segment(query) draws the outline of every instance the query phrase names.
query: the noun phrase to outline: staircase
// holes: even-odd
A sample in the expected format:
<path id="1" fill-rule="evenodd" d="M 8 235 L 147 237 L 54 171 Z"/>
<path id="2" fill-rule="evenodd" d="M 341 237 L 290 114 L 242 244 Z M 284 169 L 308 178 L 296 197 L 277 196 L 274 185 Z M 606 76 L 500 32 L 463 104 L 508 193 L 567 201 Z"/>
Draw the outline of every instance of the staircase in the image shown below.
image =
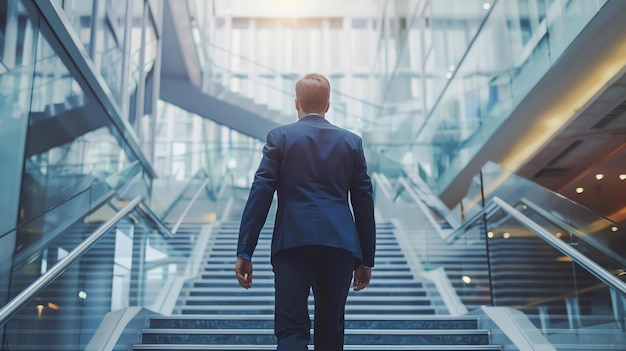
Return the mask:
<path id="1" fill-rule="evenodd" d="M 190 282 L 181 294 L 178 305 L 172 316 L 154 316 L 149 319 L 149 328 L 142 331 L 140 344 L 134 346 L 133 350 L 270 350 L 275 349 L 276 342 L 273 332 L 273 276 L 269 262 L 271 231 L 271 222 L 262 231 L 254 258 L 255 279 L 253 288 L 246 290 L 239 286 L 234 276 L 235 250 L 238 232 L 238 221 L 233 220 L 223 223 L 211 239 L 206 251 L 202 271 L 194 281 Z M 502 350 L 501 346 L 490 345 L 490 331 L 480 329 L 477 317 L 453 317 L 445 315 L 439 306 L 443 305 L 435 292 L 414 278 L 395 238 L 393 225 L 387 223 L 378 224 L 377 253 L 372 282 L 366 289 L 357 293 L 351 291 L 346 308 L 345 350 Z M 312 297 L 309 301 L 309 308 L 312 313 Z"/>

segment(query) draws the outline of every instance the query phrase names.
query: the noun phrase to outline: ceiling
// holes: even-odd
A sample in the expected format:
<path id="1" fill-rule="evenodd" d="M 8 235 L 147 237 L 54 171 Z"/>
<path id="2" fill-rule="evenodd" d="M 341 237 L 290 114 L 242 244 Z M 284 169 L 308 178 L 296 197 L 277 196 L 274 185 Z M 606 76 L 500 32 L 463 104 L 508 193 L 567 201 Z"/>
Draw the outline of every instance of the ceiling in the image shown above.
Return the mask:
<path id="1" fill-rule="evenodd" d="M 577 115 L 517 172 L 545 187 L 561 194 L 615 221 L 626 224 L 626 179 L 620 180 L 619 175 L 626 175 L 626 73 L 621 72 L 582 109 L 578 111 Z"/>

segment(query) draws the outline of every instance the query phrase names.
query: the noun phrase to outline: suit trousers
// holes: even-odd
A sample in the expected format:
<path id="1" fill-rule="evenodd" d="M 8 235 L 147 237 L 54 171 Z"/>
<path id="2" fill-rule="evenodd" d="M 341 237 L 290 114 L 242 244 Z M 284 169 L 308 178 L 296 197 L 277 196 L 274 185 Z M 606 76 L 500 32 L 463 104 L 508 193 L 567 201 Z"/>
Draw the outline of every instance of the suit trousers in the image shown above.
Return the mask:
<path id="1" fill-rule="evenodd" d="M 311 321 L 309 316 L 308 303 L 309 294 L 312 287 L 315 304 L 314 321 L 314 342 L 315 350 L 322 351 L 334 351 L 343 350 L 344 336 L 344 322 L 345 306 L 355 265 L 355 259 L 351 252 L 333 247 L 313 245 L 289 249 L 276 253 L 272 258 L 272 263 L 275 280 L 275 318 L 274 329 L 278 342 L 278 351 L 305 351 L 310 340 Z"/>

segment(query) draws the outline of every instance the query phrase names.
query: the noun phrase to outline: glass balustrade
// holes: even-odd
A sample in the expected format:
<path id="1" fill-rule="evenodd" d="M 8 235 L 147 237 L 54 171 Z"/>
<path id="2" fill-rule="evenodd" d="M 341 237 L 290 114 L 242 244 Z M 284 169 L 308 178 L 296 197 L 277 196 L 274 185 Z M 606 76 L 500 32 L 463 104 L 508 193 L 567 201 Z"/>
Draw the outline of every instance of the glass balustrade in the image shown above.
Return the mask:
<path id="1" fill-rule="evenodd" d="M 435 221 L 428 222 L 410 192 L 404 190 L 402 184 L 395 192 L 395 201 L 381 202 L 384 192 L 377 191 L 378 206 L 385 209 L 398 223 L 412 252 L 416 255 L 424 270 L 443 268 L 461 300 L 470 311 L 484 305 L 512 307 L 525 313 L 532 322 L 557 349 L 567 349 L 568 345 L 584 345 L 609 349 L 621 349 L 626 343 L 624 335 L 626 262 L 622 234 L 625 228 L 563 197 L 512 173 L 495 164 L 489 163 L 483 167 L 481 174 L 476 176 L 461 204 L 451 211 L 463 224 L 451 232 L 432 227 Z"/>
<path id="2" fill-rule="evenodd" d="M 109 230 L 87 251 L 67 268 L 63 273 L 23 306 L 5 325 L 5 334 L 4 346 L 11 349 L 85 349 L 107 313 L 130 307 L 141 307 L 150 308 L 168 279 L 183 273 L 189 253 L 186 245 L 178 246 L 168 241 L 141 211 L 135 210 L 118 222 Z M 101 225 L 112 218 L 126 204 L 113 200 L 97 210 L 81 218 L 62 232 L 56 241 L 50 244 L 29 264 L 15 271 L 13 280 L 16 293 L 29 284 L 31 279 L 39 276 L 59 262 Z"/>

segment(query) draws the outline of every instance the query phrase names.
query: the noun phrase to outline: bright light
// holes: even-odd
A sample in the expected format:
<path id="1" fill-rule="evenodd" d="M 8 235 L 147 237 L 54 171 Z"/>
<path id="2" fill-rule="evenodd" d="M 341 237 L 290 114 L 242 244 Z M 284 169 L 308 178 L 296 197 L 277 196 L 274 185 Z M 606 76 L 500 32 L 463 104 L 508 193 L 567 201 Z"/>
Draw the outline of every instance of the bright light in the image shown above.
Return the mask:
<path id="1" fill-rule="evenodd" d="M 85 299 L 87 298 L 87 293 L 84 291 L 80 291 L 78 294 L 78 296 L 79 298 L 84 300 Z"/>
<path id="2" fill-rule="evenodd" d="M 614 226 L 611 227 L 612 232 L 617 232 L 618 231 L 618 227 Z"/>
<path id="3" fill-rule="evenodd" d="M 503 234 L 503 238 L 506 239 L 510 238 L 511 234 L 510 236 L 510 233 L 506 232 Z"/>
<path id="4" fill-rule="evenodd" d="M 556 235 L 557 238 L 561 238 L 562 237 L 562 233 L 561 232 L 557 232 Z"/>
<path id="5" fill-rule="evenodd" d="M 528 208 L 527 205 L 523 204 L 525 205 L 522 205 L 522 209 L 525 210 Z"/>
<path id="6" fill-rule="evenodd" d="M 229 169 L 233 169 L 237 167 L 237 160 L 235 159 L 230 159 L 227 164 L 227 166 Z"/>
<path id="7" fill-rule="evenodd" d="M 455 70 L 455 66 L 454 65 L 450 65 L 449 70 L 451 72 L 453 72 Z"/>
<path id="8" fill-rule="evenodd" d="M 584 188 L 580 187 L 579 187 L 575 189 L 576 193 L 580 194 L 584 192 Z"/>
<path id="9" fill-rule="evenodd" d="M 467 284 L 470 284 L 472 280 L 471 277 L 467 276 L 463 276 L 462 279 L 463 282 Z"/>
<path id="10" fill-rule="evenodd" d="M 600 173 L 599 173 L 595 175 L 595 178 L 598 180 L 602 180 L 604 178 L 604 174 Z"/>
<path id="11" fill-rule="evenodd" d="M 494 237 L 494 233 L 490 231 L 490 232 L 487 233 L 488 238 L 493 238 Z"/>
<path id="12" fill-rule="evenodd" d="M 623 181 L 626 180 L 626 174 L 620 174 L 619 177 L 619 179 Z"/>
<path id="13" fill-rule="evenodd" d="M 484 10 L 489 10 L 490 8 L 490 3 L 486 3 L 488 2 L 484 3 L 483 4 L 482 6 Z"/>
<path id="14" fill-rule="evenodd" d="M 452 77 L 452 72 L 447 72 L 445 76 L 446 79 L 451 79 Z"/>

